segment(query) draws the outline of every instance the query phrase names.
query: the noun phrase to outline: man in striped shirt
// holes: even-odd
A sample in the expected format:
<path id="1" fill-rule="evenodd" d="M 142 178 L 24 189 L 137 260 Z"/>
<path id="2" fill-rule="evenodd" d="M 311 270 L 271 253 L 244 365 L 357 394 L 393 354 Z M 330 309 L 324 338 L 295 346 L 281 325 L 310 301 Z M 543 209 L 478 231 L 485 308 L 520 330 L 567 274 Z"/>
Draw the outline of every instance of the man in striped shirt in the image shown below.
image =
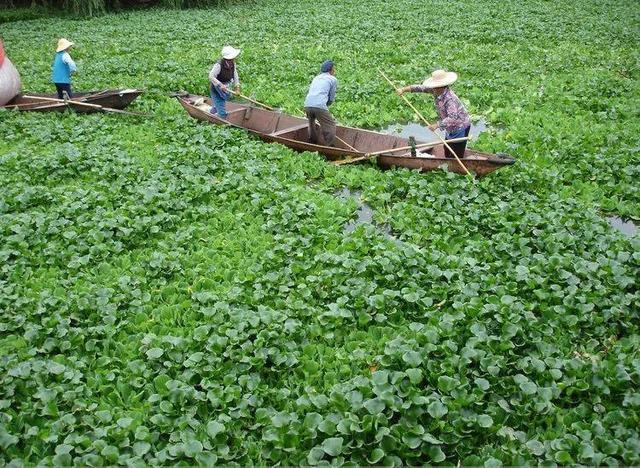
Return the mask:
<path id="1" fill-rule="evenodd" d="M 400 95 L 406 92 L 417 92 L 430 93 L 434 96 L 436 109 L 439 117 L 438 122 L 429 126 L 429 129 L 433 131 L 439 128 L 445 132 L 445 136 L 446 140 L 458 138 L 467 137 L 469 133 L 471 124 L 469 114 L 460 100 L 448 86 L 457 80 L 457 74 L 453 72 L 446 72 L 443 70 L 435 70 L 429 78 L 424 81 L 422 85 L 415 85 L 399 88 L 395 91 Z M 466 141 L 449 144 L 459 158 L 463 158 L 466 147 Z M 447 157 L 454 157 L 447 149 L 445 153 Z"/>

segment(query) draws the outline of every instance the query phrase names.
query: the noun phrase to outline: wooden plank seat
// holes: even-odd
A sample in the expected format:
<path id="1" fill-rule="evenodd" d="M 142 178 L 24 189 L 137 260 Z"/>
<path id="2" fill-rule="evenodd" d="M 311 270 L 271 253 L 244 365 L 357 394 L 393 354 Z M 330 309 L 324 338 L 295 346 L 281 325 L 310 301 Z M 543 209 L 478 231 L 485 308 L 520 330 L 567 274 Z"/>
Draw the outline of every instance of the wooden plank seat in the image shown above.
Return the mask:
<path id="1" fill-rule="evenodd" d="M 291 127 L 286 128 L 272 133 L 271 132 L 270 136 L 280 136 L 284 134 L 300 130 L 308 127 L 308 122 L 305 122 L 298 125 Z"/>

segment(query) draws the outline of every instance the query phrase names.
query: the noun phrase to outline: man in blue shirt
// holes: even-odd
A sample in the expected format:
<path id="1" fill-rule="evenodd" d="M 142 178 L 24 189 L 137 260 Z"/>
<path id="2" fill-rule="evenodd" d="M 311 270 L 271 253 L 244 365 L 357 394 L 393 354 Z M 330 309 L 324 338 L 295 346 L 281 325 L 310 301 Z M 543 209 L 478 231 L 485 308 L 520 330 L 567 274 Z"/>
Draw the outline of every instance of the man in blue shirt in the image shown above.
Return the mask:
<path id="1" fill-rule="evenodd" d="M 309 141 L 314 144 L 319 144 L 318 133 L 316 122 L 317 121 L 321 128 L 324 140 L 325 146 L 335 146 L 336 124 L 328 108 L 335 100 L 337 88 L 337 80 L 335 76 L 335 70 L 334 63 L 330 60 L 326 60 L 321 66 L 321 73 L 314 78 L 310 86 L 304 105 L 304 109 L 309 122 Z"/>

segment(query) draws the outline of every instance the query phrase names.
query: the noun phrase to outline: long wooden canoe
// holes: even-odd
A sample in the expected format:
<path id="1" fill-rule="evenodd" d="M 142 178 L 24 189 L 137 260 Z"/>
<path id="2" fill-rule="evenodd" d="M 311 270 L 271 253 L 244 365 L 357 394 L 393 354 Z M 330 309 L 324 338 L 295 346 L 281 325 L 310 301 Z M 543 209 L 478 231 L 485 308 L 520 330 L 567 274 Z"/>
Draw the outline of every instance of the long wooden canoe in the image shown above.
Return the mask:
<path id="1" fill-rule="evenodd" d="M 337 126 L 336 134 L 339 139 L 334 147 L 310 143 L 308 139 L 308 122 L 306 118 L 287 115 L 280 112 L 257 108 L 247 104 L 232 102 L 227 103 L 228 114 L 226 120 L 210 113 L 211 101 L 208 97 L 176 92 L 175 96 L 191 117 L 200 120 L 244 129 L 268 142 L 277 142 L 299 151 L 314 151 L 324 155 L 328 160 L 339 160 L 348 157 L 355 158 L 386 149 L 390 150 L 374 158 L 380 167 L 386 168 L 401 167 L 425 171 L 437 169 L 445 164 L 449 171 L 463 174 L 464 170 L 455 159 L 445 157 L 445 148 L 441 144 L 418 152 L 416 157 L 412 157 L 408 150 L 393 151 L 393 148 L 406 148 L 409 144 L 407 138 L 361 129 L 342 126 Z M 507 155 L 497 155 L 479 152 L 467 149 L 462 161 L 467 168 L 478 176 L 482 176 L 503 167 L 514 163 L 515 159 Z M 357 150 L 349 149 L 345 143 Z M 416 140 L 417 144 L 424 143 Z"/>
<path id="2" fill-rule="evenodd" d="M 40 100 L 37 97 L 52 98 L 57 98 L 57 94 L 33 93 L 28 93 L 29 98 L 24 95 L 18 95 L 4 106 L 1 106 L 0 109 L 16 109 L 24 111 L 49 112 L 59 112 L 64 110 L 70 108 L 77 112 L 88 113 L 100 111 L 98 109 L 75 104 L 72 102 L 62 103 Z M 113 89 L 111 90 L 73 93 L 72 100 L 77 100 L 82 102 L 101 106 L 114 109 L 123 109 L 136 99 L 143 91 L 135 89 Z"/>

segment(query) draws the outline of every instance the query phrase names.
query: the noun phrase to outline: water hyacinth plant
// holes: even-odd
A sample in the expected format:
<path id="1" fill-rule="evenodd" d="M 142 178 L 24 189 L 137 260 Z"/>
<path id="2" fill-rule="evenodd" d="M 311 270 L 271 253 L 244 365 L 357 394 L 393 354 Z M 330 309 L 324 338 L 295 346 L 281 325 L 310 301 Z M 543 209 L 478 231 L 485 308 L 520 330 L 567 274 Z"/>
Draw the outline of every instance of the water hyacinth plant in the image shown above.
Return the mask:
<path id="1" fill-rule="evenodd" d="M 559 5 L 545 1 L 417 4 L 413 2 L 289 1 L 233 4 L 222 9 L 133 11 L 86 20 L 46 18 L 2 24 L 3 41 L 29 92 L 48 91 L 54 40 L 63 33 L 76 43 L 76 90 L 140 86 L 148 91 L 130 107 L 155 117 L 0 112 L 0 464 L 110 465 L 115 464 L 420 465 L 640 464 L 640 335 L 638 331 L 640 240 L 612 229 L 605 215 L 639 218 L 638 91 L 637 8 L 633 2 L 580 1 Z M 456 92 L 488 126 L 472 147 L 516 155 L 518 164 L 476 181 L 442 171 L 421 174 L 405 170 L 380 171 L 371 165 L 333 167 L 317 155 L 265 144 L 241 131 L 195 122 L 167 94 L 182 89 L 205 94 L 208 69 L 229 37 L 243 51 L 238 61 L 244 92 L 294 115 L 320 62 L 330 56 L 336 61 L 340 83 L 334 114 L 347 125 L 378 129 L 413 117 L 375 72 L 380 67 L 402 85 L 418 81 L 438 66 L 460 72 Z M 364 203 L 373 210 L 373 219 L 346 231 Z M 419 109 L 434 118 L 430 98 L 409 96 Z"/>

